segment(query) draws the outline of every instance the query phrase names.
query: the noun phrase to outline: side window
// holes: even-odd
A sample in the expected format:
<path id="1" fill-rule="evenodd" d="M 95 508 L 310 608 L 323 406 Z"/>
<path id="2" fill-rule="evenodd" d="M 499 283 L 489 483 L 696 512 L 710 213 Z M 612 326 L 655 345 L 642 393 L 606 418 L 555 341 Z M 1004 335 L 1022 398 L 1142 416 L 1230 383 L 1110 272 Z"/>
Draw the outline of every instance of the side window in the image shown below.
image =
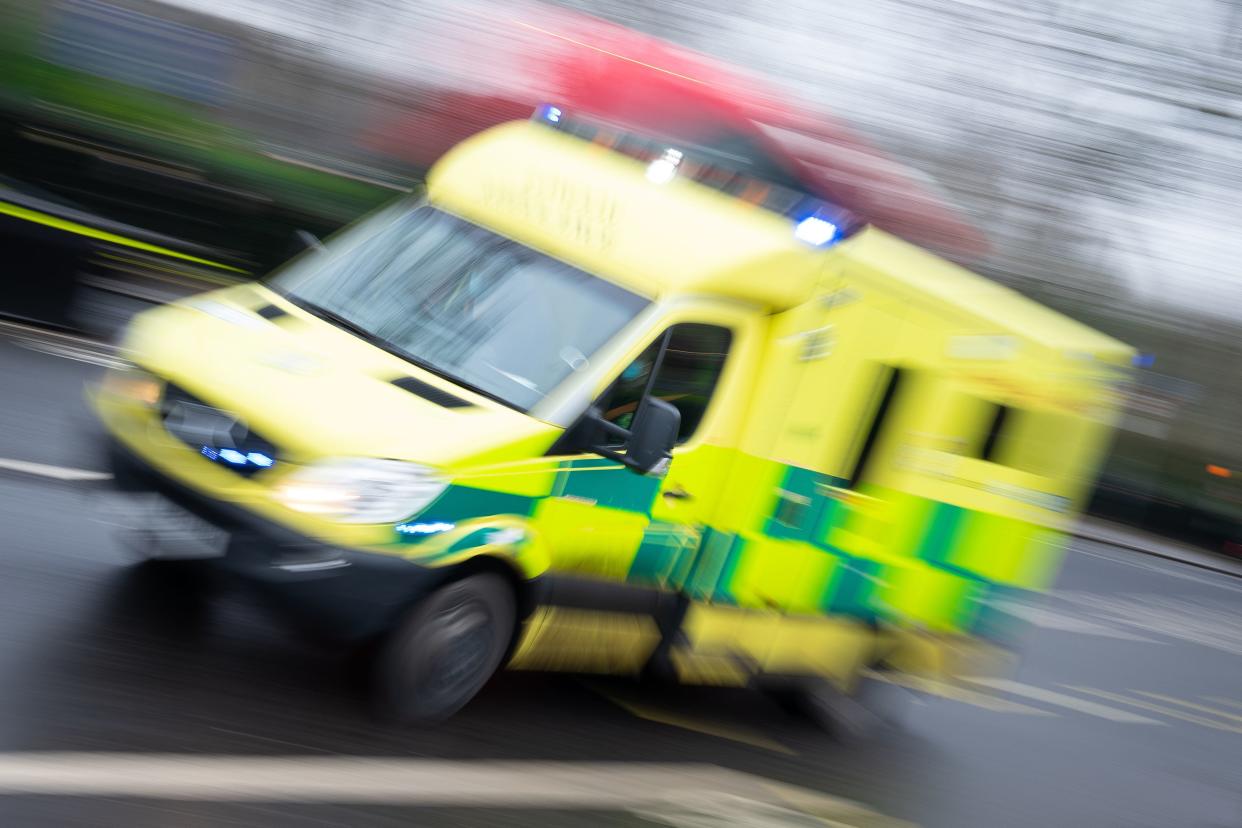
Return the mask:
<path id="1" fill-rule="evenodd" d="M 721 374 L 732 338 L 730 330 L 719 326 L 694 323 L 683 323 L 671 327 L 627 366 L 600 402 L 606 420 L 628 429 L 642 399 L 647 393 L 674 404 L 682 414 L 678 442 L 684 442 L 692 436 L 703 418 Z"/>

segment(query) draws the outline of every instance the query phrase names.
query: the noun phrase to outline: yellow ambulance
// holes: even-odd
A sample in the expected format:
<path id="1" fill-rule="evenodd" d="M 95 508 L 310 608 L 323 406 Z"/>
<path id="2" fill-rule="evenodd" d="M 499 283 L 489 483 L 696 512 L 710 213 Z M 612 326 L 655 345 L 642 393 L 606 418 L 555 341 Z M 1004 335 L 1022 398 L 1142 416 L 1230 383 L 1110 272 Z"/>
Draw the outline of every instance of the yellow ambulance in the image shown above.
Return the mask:
<path id="1" fill-rule="evenodd" d="M 535 119 L 500 126 L 458 145 L 429 174 L 425 197 L 386 207 L 265 280 L 191 298 L 138 316 L 123 339 L 128 367 L 110 372 L 91 398 L 109 438 L 123 512 L 151 565 L 196 572 L 207 565 L 261 589 L 303 623 L 350 640 L 378 642 L 376 701 L 402 721 L 433 722 L 461 708 L 499 667 L 660 676 L 707 685 L 815 679 L 849 693 L 864 670 L 951 671 L 961 658 L 1005 645 L 1004 602 L 1049 585 L 1059 567 L 1063 530 L 1086 493 L 1109 434 L 1131 353 L 1125 346 L 794 190 L 750 176 L 709 151 L 625 135 L 545 107 Z"/>

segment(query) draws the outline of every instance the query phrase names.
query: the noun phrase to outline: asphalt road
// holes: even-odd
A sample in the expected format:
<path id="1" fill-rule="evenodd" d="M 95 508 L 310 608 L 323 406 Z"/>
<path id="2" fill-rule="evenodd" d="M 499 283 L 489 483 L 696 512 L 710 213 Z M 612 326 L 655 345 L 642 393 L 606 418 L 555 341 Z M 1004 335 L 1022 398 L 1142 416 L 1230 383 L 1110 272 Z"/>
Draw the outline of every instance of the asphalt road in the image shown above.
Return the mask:
<path id="1" fill-rule="evenodd" d="M 396 731 L 374 723 L 365 712 L 355 658 L 304 644 L 244 596 L 222 595 L 200 604 L 143 589 L 125 554 L 91 513 L 100 482 L 51 478 L 52 470 L 3 468 L 6 460 L 85 470 L 100 469 L 81 385 L 99 371 L 94 354 L 62 341 L 40 352 L 0 339 L 0 825 L 254 826 L 527 825 L 893 825 L 902 821 L 931 826 L 1133 826 L 1207 828 L 1242 826 L 1242 581 L 1086 541 L 1076 541 L 1057 587 L 1048 597 L 1006 608 L 1029 623 L 1020 670 L 1006 683 L 900 695 L 900 722 L 860 744 L 839 745 L 754 694 L 728 691 L 663 691 L 619 682 L 506 673 L 456 719 L 432 731 Z"/>

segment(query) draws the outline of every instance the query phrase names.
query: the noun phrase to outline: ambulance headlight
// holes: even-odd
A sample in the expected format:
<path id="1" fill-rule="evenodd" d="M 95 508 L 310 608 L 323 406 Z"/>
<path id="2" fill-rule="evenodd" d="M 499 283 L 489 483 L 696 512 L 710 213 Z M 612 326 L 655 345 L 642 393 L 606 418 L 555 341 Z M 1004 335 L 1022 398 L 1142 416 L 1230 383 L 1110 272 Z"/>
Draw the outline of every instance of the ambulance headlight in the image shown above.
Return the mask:
<path id="1" fill-rule="evenodd" d="M 148 407 L 157 405 L 162 392 L 161 382 L 149 373 L 128 362 L 121 362 L 106 372 L 103 377 L 102 388 L 106 392 L 138 402 Z"/>
<path id="2" fill-rule="evenodd" d="M 392 523 L 409 517 L 431 503 L 448 485 L 427 467 L 403 461 L 366 458 L 347 458 L 322 461 L 293 472 L 276 486 L 276 498 L 289 509 L 347 523 Z"/>

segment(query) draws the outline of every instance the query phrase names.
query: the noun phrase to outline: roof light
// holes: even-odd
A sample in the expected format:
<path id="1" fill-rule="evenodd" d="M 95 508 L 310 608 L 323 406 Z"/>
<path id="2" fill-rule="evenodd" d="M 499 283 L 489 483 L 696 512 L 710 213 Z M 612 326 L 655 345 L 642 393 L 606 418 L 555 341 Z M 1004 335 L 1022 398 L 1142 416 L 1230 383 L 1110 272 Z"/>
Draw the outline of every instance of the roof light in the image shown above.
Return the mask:
<path id="1" fill-rule="evenodd" d="M 235 465 L 244 465 L 248 462 L 246 455 L 241 452 L 231 448 L 225 448 L 218 451 L 219 457 L 229 463 Z"/>
<path id="2" fill-rule="evenodd" d="M 262 468 L 271 467 L 274 463 L 274 458 L 260 452 L 251 452 L 246 455 L 246 459 L 251 463 Z"/>
<path id="3" fill-rule="evenodd" d="M 563 114 L 561 108 L 546 104 L 540 106 L 536 111 L 536 116 L 540 119 L 552 124 L 559 124 Z"/>
<path id="4" fill-rule="evenodd" d="M 435 521 L 433 522 L 409 523 L 398 524 L 395 529 L 398 533 L 408 535 L 425 535 L 436 534 L 452 530 L 456 526 L 451 522 Z"/>
<path id="5" fill-rule="evenodd" d="M 810 216 L 800 220 L 795 229 L 795 237 L 804 242 L 817 246 L 823 246 L 830 243 L 836 239 L 839 232 L 837 225 L 825 219 L 815 216 Z"/>
<path id="6" fill-rule="evenodd" d="M 665 150 L 661 157 L 652 162 L 647 168 L 646 177 L 655 184 L 665 184 L 671 181 L 676 176 L 677 170 L 684 156 L 682 152 L 670 148 Z"/>

